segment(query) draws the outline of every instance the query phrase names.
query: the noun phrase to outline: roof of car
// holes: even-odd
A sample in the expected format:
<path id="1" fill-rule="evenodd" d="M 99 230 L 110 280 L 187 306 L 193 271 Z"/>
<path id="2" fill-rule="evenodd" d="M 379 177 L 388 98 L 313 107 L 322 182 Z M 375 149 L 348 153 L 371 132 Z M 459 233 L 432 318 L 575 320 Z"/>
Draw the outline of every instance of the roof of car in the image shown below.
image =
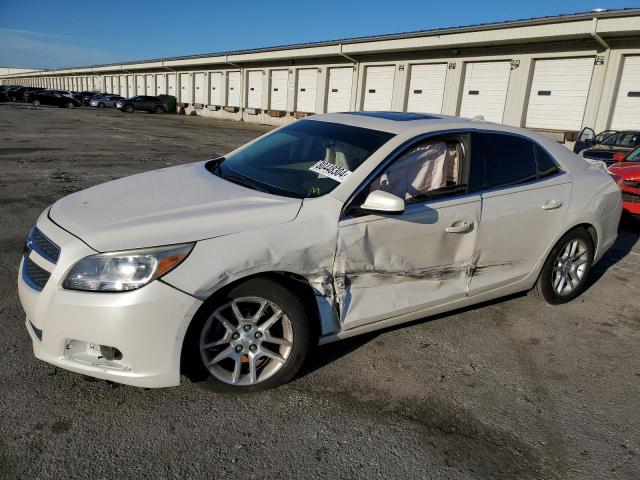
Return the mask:
<path id="1" fill-rule="evenodd" d="M 341 112 L 308 116 L 305 120 L 317 120 L 343 124 L 398 134 L 410 130 L 434 130 L 446 125 L 456 128 L 473 126 L 477 127 L 478 123 L 487 123 L 480 120 L 437 114 L 416 113 L 408 112 Z M 453 124 L 459 124 L 454 127 Z"/>

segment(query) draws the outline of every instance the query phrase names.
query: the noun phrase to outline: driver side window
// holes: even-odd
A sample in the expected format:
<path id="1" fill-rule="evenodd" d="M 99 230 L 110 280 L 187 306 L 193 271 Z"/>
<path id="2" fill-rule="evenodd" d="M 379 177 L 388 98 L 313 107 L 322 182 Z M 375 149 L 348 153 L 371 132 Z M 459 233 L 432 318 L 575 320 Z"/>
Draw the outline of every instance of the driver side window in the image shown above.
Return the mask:
<path id="1" fill-rule="evenodd" d="M 414 145 L 402 154 L 372 181 L 369 191 L 382 190 L 393 194 L 403 199 L 408 203 L 438 196 L 466 191 L 466 141 L 465 136 L 431 138 Z"/>

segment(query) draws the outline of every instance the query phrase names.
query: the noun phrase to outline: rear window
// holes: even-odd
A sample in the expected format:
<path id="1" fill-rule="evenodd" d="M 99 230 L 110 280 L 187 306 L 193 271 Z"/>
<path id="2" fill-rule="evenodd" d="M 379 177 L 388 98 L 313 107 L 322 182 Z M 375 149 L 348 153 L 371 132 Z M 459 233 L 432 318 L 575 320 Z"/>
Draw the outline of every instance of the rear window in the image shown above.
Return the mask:
<path id="1" fill-rule="evenodd" d="M 505 186 L 532 180 L 537 178 L 536 158 L 533 143 L 525 138 L 508 135 L 488 133 L 476 134 L 480 141 L 475 144 L 481 147 L 484 158 L 484 171 L 480 184 L 480 188 L 488 189 L 494 187 Z"/>

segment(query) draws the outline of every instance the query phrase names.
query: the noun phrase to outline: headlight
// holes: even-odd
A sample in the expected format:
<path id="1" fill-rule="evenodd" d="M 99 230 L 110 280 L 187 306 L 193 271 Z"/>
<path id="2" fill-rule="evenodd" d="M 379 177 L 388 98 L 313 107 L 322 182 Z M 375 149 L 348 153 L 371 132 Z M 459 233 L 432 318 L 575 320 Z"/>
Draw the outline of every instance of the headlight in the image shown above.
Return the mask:
<path id="1" fill-rule="evenodd" d="M 109 253 L 93 255 L 83 258 L 72 267 L 62 284 L 63 288 L 74 290 L 110 292 L 123 292 L 137 289 L 164 275 L 176 267 L 186 258 L 193 248 L 194 243 L 153 248 Z"/>

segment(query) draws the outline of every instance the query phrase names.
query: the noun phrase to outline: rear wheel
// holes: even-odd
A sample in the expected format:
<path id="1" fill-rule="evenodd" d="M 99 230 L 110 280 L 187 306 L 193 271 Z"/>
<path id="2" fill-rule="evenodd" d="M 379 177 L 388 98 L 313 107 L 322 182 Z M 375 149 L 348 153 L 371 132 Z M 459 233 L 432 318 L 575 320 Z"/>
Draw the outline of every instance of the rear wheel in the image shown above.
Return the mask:
<path id="1" fill-rule="evenodd" d="M 163 107 L 159 106 L 156 106 L 154 110 L 155 113 L 163 113 L 164 111 Z"/>
<path id="2" fill-rule="evenodd" d="M 193 323 L 185 340 L 184 352 L 186 359 L 184 363 L 189 371 L 185 372 L 194 380 L 203 380 L 202 385 L 211 390 L 225 392 L 241 392 L 262 390 L 275 387 L 291 380 L 301 367 L 308 349 L 310 330 L 308 317 L 299 300 L 281 284 L 268 279 L 252 279 L 233 288 Z"/>
<path id="3" fill-rule="evenodd" d="M 536 295 L 552 305 L 566 303 L 577 297 L 584 288 L 592 265 L 594 254 L 594 245 L 590 234 L 584 228 L 576 228 L 563 236 L 549 254 L 533 291 Z"/>
<path id="4" fill-rule="evenodd" d="M 41 104 L 42 103 L 38 100 L 34 100 L 33 99 L 32 104 L 35 107 L 39 107 Z"/>
<path id="5" fill-rule="evenodd" d="M 134 109 L 135 108 L 131 105 L 126 105 L 124 109 L 125 112 L 129 113 L 133 113 Z"/>
<path id="6" fill-rule="evenodd" d="M 68 102 L 65 104 L 65 108 L 70 109 L 71 109 L 75 108 L 75 104 L 72 102 Z"/>
<path id="7" fill-rule="evenodd" d="M 101 102 L 99 104 L 98 102 L 98 107 L 100 108 L 104 108 L 105 106 L 105 104 Z"/>

